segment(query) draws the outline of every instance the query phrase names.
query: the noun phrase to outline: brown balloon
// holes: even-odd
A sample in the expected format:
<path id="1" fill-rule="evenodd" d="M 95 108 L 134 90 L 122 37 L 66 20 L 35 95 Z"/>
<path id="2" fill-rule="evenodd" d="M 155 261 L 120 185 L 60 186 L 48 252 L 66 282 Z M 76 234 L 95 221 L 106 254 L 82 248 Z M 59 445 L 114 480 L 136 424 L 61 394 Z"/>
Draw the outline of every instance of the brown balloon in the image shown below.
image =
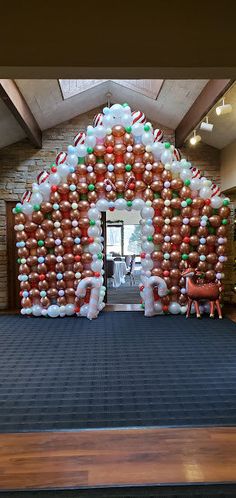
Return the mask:
<path id="1" fill-rule="evenodd" d="M 172 189 L 178 191 L 176 190 L 180 190 L 183 186 L 183 182 L 180 178 L 176 178 L 172 180 L 171 183 L 171 187 Z"/>
<path id="2" fill-rule="evenodd" d="M 76 191 L 71 192 L 70 190 L 68 197 L 68 201 L 72 204 L 73 203 L 78 203 L 79 201 L 79 193 Z"/>
<path id="3" fill-rule="evenodd" d="M 131 152 L 126 152 L 123 157 L 124 161 L 125 164 L 129 164 L 133 165 L 135 160 L 135 155 Z"/>
<path id="4" fill-rule="evenodd" d="M 15 223 L 18 224 L 25 224 L 26 220 L 26 216 L 22 213 L 17 213 L 15 216 Z"/>
<path id="5" fill-rule="evenodd" d="M 182 238 L 181 234 L 177 233 L 176 234 L 172 234 L 171 237 L 171 243 L 177 245 L 179 245 L 181 243 L 182 239 Z"/>
<path id="6" fill-rule="evenodd" d="M 52 220 L 46 219 L 42 222 L 41 227 L 45 232 L 49 232 L 53 231 L 54 228 L 54 224 Z"/>
<path id="7" fill-rule="evenodd" d="M 205 275 L 206 280 L 209 281 L 214 281 L 215 279 L 215 277 L 216 275 L 214 270 L 208 270 Z"/>
<path id="8" fill-rule="evenodd" d="M 160 268 L 153 268 L 151 272 L 152 275 L 155 276 L 162 277 L 163 275 L 163 270 Z"/>
<path id="9" fill-rule="evenodd" d="M 189 221 L 190 225 L 190 226 L 195 227 L 199 227 L 200 223 L 200 217 L 198 216 L 192 216 Z"/>
<path id="10" fill-rule="evenodd" d="M 181 188 L 180 193 L 180 197 L 183 199 L 191 198 L 192 193 L 190 188 L 185 186 Z"/>
<path id="11" fill-rule="evenodd" d="M 46 236 L 46 235 L 45 231 L 41 228 L 37 228 L 36 232 L 35 233 L 35 238 L 38 240 L 45 240 Z"/>
<path id="12" fill-rule="evenodd" d="M 180 261 L 181 259 L 181 255 L 180 251 L 174 250 L 176 251 L 172 251 L 170 255 L 170 257 L 171 261 L 176 262 Z"/>
<path id="13" fill-rule="evenodd" d="M 171 225 L 174 226 L 181 226 L 182 224 L 182 220 L 181 216 L 173 216 L 171 219 Z"/>
<path id="14" fill-rule="evenodd" d="M 216 215 L 214 215 L 210 217 L 209 220 L 210 223 L 212 227 L 219 227 L 221 224 L 221 220 L 220 216 Z"/>
<path id="15" fill-rule="evenodd" d="M 47 271 L 46 278 L 49 282 L 50 281 L 56 280 L 56 273 L 53 271 L 49 271 L 48 273 Z"/>
<path id="16" fill-rule="evenodd" d="M 45 242 L 45 247 L 49 248 L 53 248 L 55 244 L 55 241 L 53 237 L 46 237 Z"/>
<path id="17" fill-rule="evenodd" d="M 26 221 L 25 225 L 24 226 L 24 231 L 27 233 L 34 232 L 37 228 L 37 224 L 31 221 Z M 19 233 L 23 233 L 21 232 L 23 231 L 19 232 Z"/>
<path id="18" fill-rule="evenodd" d="M 35 256 L 31 256 L 31 254 L 27 259 L 27 265 L 31 267 L 37 265 L 38 259 L 36 255 Z"/>
<path id="19" fill-rule="evenodd" d="M 204 238 L 208 236 L 208 228 L 203 226 L 199 226 L 199 228 L 197 230 L 197 234 L 200 238 L 203 237 L 204 237 Z"/>
<path id="20" fill-rule="evenodd" d="M 171 200 L 172 196 L 172 190 L 169 188 L 163 188 L 163 190 L 161 192 L 161 197 L 166 200 Z"/>
<path id="21" fill-rule="evenodd" d="M 230 208 L 227 206 L 223 206 L 219 208 L 219 215 L 222 219 L 226 218 L 227 219 L 230 215 Z"/>
<path id="22" fill-rule="evenodd" d="M 61 221 L 62 219 L 62 213 L 58 210 L 54 210 L 51 215 L 52 219 L 52 221 Z"/>
<path id="23" fill-rule="evenodd" d="M 207 263 L 204 261 L 199 261 L 198 266 L 197 265 L 198 270 L 202 272 L 206 272 L 207 270 Z"/>
<path id="24" fill-rule="evenodd" d="M 16 241 L 27 241 L 28 237 L 27 233 L 26 232 L 22 230 L 23 231 L 17 231 L 15 237 L 16 237 Z M 27 243 L 26 244 L 27 246 Z"/>
<path id="25" fill-rule="evenodd" d="M 29 255 L 29 250 L 25 247 L 21 248 L 18 248 L 18 254 L 19 258 L 27 258 Z"/>
<path id="26" fill-rule="evenodd" d="M 227 227 L 223 225 L 222 225 L 218 228 L 217 229 L 216 233 L 218 237 L 225 237 L 227 233 Z"/>
<path id="27" fill-rule="evenodd" d="M 210 217 L 212 214 L 213 210 L 211 206 L 209 205 L 204 205 L 202 209 L 202 215 L 204 215 Z"/>
<path id="28" fill-rule="evenodd" d="M 43 307 L 44 308 L 48 308 L 50 304 L 50 301 L 48 297 L 44 297 L 40 299 L 41 304 Z"/>
<path id="29" fill-rule="evenodd" d="M 26 247 L 30 249 L 35 248 L 37 248 L 37 240 L 34 238 L 28 238 L 28 240 L 26 240 Z"/>
<path id="30" fill-rule="evenodd" d="M 199 237 L 196 235 L 191 235 L 190 238 L 190 244 L 193 246 L 198 246 L 199 244 Z"/>
<path id="31" fill-rule="evenodd" d="M 47 295 L 49 299 L 53 299 L 57 298 L 58 294 L 58 290 L 56 288 L 52 287 L 48 289 L 47 294 Z"/>

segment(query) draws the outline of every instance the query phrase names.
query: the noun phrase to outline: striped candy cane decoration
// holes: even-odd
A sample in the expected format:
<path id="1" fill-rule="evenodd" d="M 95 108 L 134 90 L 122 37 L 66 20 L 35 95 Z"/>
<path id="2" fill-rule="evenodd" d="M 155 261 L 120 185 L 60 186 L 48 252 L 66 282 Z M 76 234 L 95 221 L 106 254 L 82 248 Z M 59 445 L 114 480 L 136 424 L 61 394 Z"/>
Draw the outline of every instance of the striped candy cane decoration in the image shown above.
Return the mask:
<path id="1" fill-rule="evenodd" d="M 99 114 L 95 115 L 93 122 L 93 126 L 95 127 L 99 125 L 102 125 L 103 123 L 103 114 L 101 113 L 97 113 Z"/>
<path id="2" fill-rule="evenodd" d="M 192 167 L 190 169 L 192 172 L 192 177 L 193 179 L 198 178 L 198 180 L 201 176 L 201 172 L 198 168 Z"/>
<path id="3" fill-rule="evenodd" d="M 48 178 L 49 177 L 49 173 L 46 171 L 42 171 L 38 174 L 37 178 L 37 182 L 39 186 L 40 185 L 45 182 Z"/>
<path id="4" fill-rule="evenodd" d="M 173 153 L 176 160 L 176 161 L 180 161 L 181 159 L 181 153 L 179 149 L 178 148 L 174 148 L 174 152 Z"/>
<path id="5" fill-rule="evenodd" d="M 136 179 L 134 175 L 131 175 L 126 182 L 125 186 L 125 190 L 126 190 L 128 189 L 130 184 L 136 181 Z"/>
<path id="6" fill-rule="evenodd" d="M 84 144 L 85 142 L 86 135 L 85 132 L 80 131 L 74 138 L 74 146 L 76 147 L 77 145 Z"/>
<path id="7" fill-rule="evenodd" d="M 154 308 L 154 296 L 153 289 L 154 287 L 158 287 L 158 296 L 163 297 L 167 294 L 168 290 L 165 280 L 160 277 L 156 276 L 152 276 L 149 278 L 147 278 L 144 284 L 144 288 L 143 292 L 145 308 L 145 316 L 149 316 L 148 317 L 152 316 L 156 314 Z"/>
<path id="8" fill-rule="evenodd" d="M 144 113 L 140 111 L 135 111 L 133 112 L 132 113 L 132 124 L 139 123 L 144 124 L 146 122 L 146 118 Z"/>
<path id="9" fill-rule="evenodd" d="M 219 196 L 221 194 L 221 190 L 220 190 L 219 186 L 215 185 L 217 184 L 212 184 L 211 188 L 212 192 L 211 198 L 212 197 Z"/>
<path id="10" fill-rule="evenodd" d="M 65 163 L 67 158 L 67 154 L 65 152 L 61 152 L 57 154 L 56 159 L 56 164 L 59 165 Z"/>
<path id="11" fill-rule="evenodd" d="M 86 277 L 80 281 L 77 287 L 76 291 L 76 295 L 78 298 L 83 297 L 86 295 L 86 290 L 89 286 L 91 288 L 90 301 L 89 301 L 87 317 L 90 320 L 96 318 L 99 312 L 99 298 L 100 292 L 101 282 L 98 278 L 94 277 Z"/>
<path id="12" fill-rule="evenodd" d="M 104 182 L 104 186 L 105 190 L 109 192 L 110 191 L 112 190 L 116 191 L 116 187 L 114 183 L 109 179 L 105 179 Z"/>
<path id="13" fill-rule="evenodd" d="M 163 131 L 160 129 L 155 129 L 153 133 L 154 141 L 154 142 L 158 142 L 162 141 L 163 137 Z"/>
<path id="14" fill-rule="evenodd" d="M 21 199 L 22 204 L 26 203 L 27 202 L 29 203 L 31 199 L 32 194 L 28 189 L 23 195 Z"/>

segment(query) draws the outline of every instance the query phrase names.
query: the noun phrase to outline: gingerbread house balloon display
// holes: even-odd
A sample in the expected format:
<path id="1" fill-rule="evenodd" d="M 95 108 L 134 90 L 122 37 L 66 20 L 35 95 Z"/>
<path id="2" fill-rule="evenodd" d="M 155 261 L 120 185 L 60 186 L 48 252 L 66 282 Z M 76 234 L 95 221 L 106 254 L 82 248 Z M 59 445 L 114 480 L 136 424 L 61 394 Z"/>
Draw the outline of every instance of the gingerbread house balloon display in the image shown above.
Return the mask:
<path id="1" fill-rule="evenodd" d="M 163 141 L 163 132 L 153 128 L 141 111 L 132 112 L 128 104 L 115 104 L 95 116 L 93 124 L 88 126 L 86 132 L 80 130 L 66 152 L 60 152 L 50 170 L 39 172 L 37 180 L 32 186 L 32 192 L 27 191 L 14 209 L 21 293 L 22 315 L 61 317 L 75 314 L 95 319 L 104 304 L 103 240 L 101 222 L 101 212 L 112 210 L 139 210 L 142 238 L 140 295 L 145 315 L 169 313 L 185 313 L 187 306 L 185 279 L 181 276 L 186 265 L 203 273 L 206 282 L 222 281 L 223 275 L 223 266 L 226 259 L 226 238 L 229 213 L 229 199 L 221 195 L 218 187 L 205 177 L 185 159 L 181 158 L 180 152 L 171 144 Z"/>

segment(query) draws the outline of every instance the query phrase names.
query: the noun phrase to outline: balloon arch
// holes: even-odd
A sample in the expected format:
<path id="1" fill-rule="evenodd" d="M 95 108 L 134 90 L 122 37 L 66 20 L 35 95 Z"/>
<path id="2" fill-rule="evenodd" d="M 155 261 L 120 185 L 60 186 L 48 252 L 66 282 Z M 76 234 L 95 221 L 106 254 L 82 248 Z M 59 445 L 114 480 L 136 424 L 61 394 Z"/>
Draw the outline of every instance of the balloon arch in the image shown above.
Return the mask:
<path id="1" fill-rule="evenodd" d="M 94 319 L 104 305 L 105 288 L 103 284 L 103 242 L 101 224 L 101 212 L 109 210 L 139 210 L 141 214 L 142 249 L 141 258 L 142 265 L 140 290 L 141 304 L 147 316 L 166 313 L 185 313 L 187 301 L 186 291 L 182 271 L 188 265 L 204 273 L 206 283 L 224 278 L 223 267 L 225 259 L 227 225 L 230 212 L 228 199 L 221 195 L 219 188 L 206 178 L 185 159 L 181 159 L 180 151 L 168 142 L 163 142 L 163 132 L 153 128 L 141 111 L 132 112 L 128 104 L 115 104 L 94 117 L 93 126 L 89 125 L 86 132 L 81 131 L 74 137 L 74 145 L 69 145 L 67 152 L 60 152 L 50 170 L 39 173 L 31 191 L 26 191 L 21 200 L 14 209 L 18 257 L 22 315 L 61 317 L 75 314 Z"/>

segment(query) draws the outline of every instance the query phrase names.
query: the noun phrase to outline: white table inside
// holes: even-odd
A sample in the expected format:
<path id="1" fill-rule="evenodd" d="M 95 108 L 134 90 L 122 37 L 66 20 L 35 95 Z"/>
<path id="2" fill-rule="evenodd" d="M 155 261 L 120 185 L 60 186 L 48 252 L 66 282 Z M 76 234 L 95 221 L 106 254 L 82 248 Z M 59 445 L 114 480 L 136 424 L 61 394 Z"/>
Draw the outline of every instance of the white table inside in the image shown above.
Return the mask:
<path id="1" fill-rule="evenodd" d="M 127 271 L 127 269 L 125 261 L 114 261 L 114 271 L 113 278 L 114 276 L 113 285 L 114 287 L 118 287 L 123 283 L 125 283 L 125 278 Z"/>

